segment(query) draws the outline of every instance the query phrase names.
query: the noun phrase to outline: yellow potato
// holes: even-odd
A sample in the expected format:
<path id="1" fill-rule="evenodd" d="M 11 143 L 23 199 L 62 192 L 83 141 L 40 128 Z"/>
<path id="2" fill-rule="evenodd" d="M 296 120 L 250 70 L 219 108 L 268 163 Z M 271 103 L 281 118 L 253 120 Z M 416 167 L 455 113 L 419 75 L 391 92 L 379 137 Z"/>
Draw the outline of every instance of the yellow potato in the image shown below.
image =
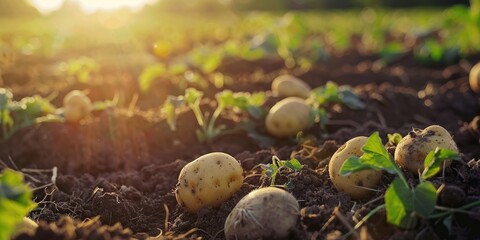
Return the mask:
<path id="1" fill-rule="evenodd" d="M 272 135 L 279 138 L 284 138 L 294 136 L 299 132 L 304 130 L 310 127 L 312 122 L 311 117 L 312 110 L 310 106 L 306 104 L 304 100 L 300 98 L 294 97 L 289 97 L 278 102 L 271 108 L 266 118 L 265 123 L 267 131 Z"/>
<path id="2" fill-rule="evenodd" d="M 277 95 L 283 97 L 293 97 L 308 98 L 310 94 L 311 90 L 310 86 L 300 79 L 290 75 L 281 75 L 273 80 L 272 85 L 272 92 Z"/>
<path id="3" fill-rule="evenodd" d="M 474 65 L 470 71 L 469 78 L 469 83 L 472 90 L 477 93 L 480 93 L 480 62 L 475 65 Z"/>
<path id="4" fill-rule="evenodd" d="M 447 149 L 458 152 L 458 149 L 449 132 L 444 128 L 438 125 L 433 125 L 421 130 L 414 130 L 407 135 L 400 141 L 395 150 L 395 160 L 398 165 L 409 170 L 410 172 L 415 173 L 422 172 L 424 169 L 424 160 L 430 151 L 434 150 L 438 147 Z M 452 161 L 445 161 L 445 166 L 449 166 Z"/>
<path id="5" fill-rule="evenodd" d="M 11 239 L 15 239 L 18 236 L 22 234 L 24 234 L 33 235 L 35 232 L 38 226 L 38 224 L 29 218 L 25 217 L 24 216 L 23 220 L 16 224 L 14 231 L 11 235 Z"/>
<path id="6" fill-rule="evenodd" d="M 90 99 L 82 91 L 74 90 L 67 94 L 64 98 L 64 116 L 66 121 L 72 123 L 77 123 L 84 118 L 89 115 L 92 109 L 92 104 Z"/>
<path id="7" fill-rule="evenodd" d="M 364 170 L 356 172 L 346 176 L 343 176 L 339 174 L 341 168 L 343 164 L 349 157 L 354 156 L 359 157 L 364 153 L 360 150 L 367 142 L 368 138 L 363 136 L 359 136 L 348 141 L 337 150 L 332 157 L 329 163 L 329 175 L 332 182 L 338 191 L 346 192 L 348 194 L 354 199 L 361 199 L 367 197 L 372 191 L 364 188 L 374 188 L 379 182 L 382 175 L 382 171 L 372 170 Z"/>
<path id="8" fill-rule="evenodd" d="M 177 187 L 175 191 L 177 202 L 181 205 L 188 211 L 192 213 L 197 213 L 202 207 L 213 207 L 218 206 L 229 198 L 240 189 L 243 183 L 243 170 L 239 162 L 234 158 L 226 153 L 214 152 L 202 156 L 184 166 L 179 175 L 178 180 Z"/>
<path id="9" fill-rule="evenodd" d="M 273 187 L 267 187 L 252 191 L 238 202 L 225 221 L 224 229 L 225 235 L 227 240 L 240 239 L 286 239 L 291 230 L 296 224 L 299 214 L 299 205 L 295 197 L 285 190 Z"/>

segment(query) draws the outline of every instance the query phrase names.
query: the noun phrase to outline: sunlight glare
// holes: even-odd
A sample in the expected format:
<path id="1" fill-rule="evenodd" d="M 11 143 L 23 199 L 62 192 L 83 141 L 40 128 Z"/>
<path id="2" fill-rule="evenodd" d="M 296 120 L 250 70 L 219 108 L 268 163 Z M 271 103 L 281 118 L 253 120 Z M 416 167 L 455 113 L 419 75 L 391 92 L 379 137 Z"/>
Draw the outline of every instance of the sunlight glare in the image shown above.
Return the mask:
<path id="1" fill-rule="evenodd" d="M 99 10 L 106 10 L 104 11 L 114 10 L 122 8 L 127 8 L 133 11 L 138 11 L 142 9 L 146 4 L 150 4 L 155 2 L 158 0 L 69 0 L 79 4 L 82 10 L 87 13 L 92 13 Z M 47 14 L 52 12 L 61 8 L 65 0 L 29 0 L 32 5 L 37 8 L 39 12 L 43 14 Z"/>

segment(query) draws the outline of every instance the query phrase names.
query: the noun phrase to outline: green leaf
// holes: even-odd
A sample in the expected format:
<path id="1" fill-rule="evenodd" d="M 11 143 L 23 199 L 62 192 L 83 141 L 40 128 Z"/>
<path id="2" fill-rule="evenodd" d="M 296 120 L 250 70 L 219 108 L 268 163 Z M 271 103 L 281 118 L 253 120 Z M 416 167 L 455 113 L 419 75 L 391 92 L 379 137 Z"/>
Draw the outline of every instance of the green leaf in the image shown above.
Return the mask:
<path id="1" fill-rule="evenodd" d="M 349 89 L 345 88 L 339 91 L 340 98 L 339 96 L 341 104 L 342 103 L 351 109 L 356 110 L 365 109 L 366 105 L 360 100 L 356 94 Z"/>
<path id="2" fill-rule="evenodd" d="M 389 144 L 394 146 L 398 145 L 398 144 L 403 138 L 403 136 L 402 135 L 398 133 L 393 133 L 395 134 L 387 134 L 387 136 Z"/>
<path id="3" fill-rule="evenodd" d="M 32 191 L 29 186 L 24 183 L 22 174 L 6 168 L 0 175 L 0 217 L 0 240 L 6 240 L 10 239 L 10 235 L 14 230 L 15 226 L 32 210 L 36 207 L 36 203 L 31 200 L 32 196 Z"/>
<path id="4" fill-rule="evenodd" d="M 347 175 L 359 171 L 368 169 L 383 170 L 393 174 L 402 174 L 398 168 L 395 164 L 392 158 L 388 152 L 385 148 L 379 136 L 379 132 L 374 132 L 368 139 L 366 143 L 362 148 L 362 150 L 364 153 L 360 158 L 352 157 L 346 160 L 343 164 L 340 170 L 340 175 Z"/>
<path id="5" fill-rule="evenodd" d="M 187 104 L 191 105 L 195 105 L 200 103 L 201 99 L 203 96 L 203 92 L 199 91 L 194 88 L 187 88 L 185 91 L 185 95 L 184 97 Z"/>
<path id="6" fill-rule="evenodd" d="M 139 77 L 139 87 L 142 92 L 147 92 L 150 88 L 153 81 L 165 74 L 166 74 L 167 70 L 165 66 L 162 64 L 154 64 L 156 65 L 147 66 L 142 72 Z"/>
<path id="7" fill-rule="evenodd" d="M 460 156 L 458 152 L 447 149 L 441 149 L 437 147 L 436 149 L 430 152 L 429 153 L 426 157 L 424 161 L 424 170 L 421 175 L 422 179 L 427 179 L 434 176 L 435 175 L 441 170 L 442 163 L 447 160 L 460 160 Z"/>
<path id="8" fill-rule="evenodd" d="M 293 170 L 300 170 L 302 167 L 301 163 L 296 159 L 290 159 L 292 160 L 285 161 L 285 166 Z"/>
<path id="9" fill-rule="evenodd" d="M 413 189 L 409 188 L 398 176 L 390 185 L 385 194 L 385 200 L 387 215 L 387 221 L 392 224 L 405 229 L 409 229 L 415 227 L 419 216 L 426 218 L 433 213 L 436 202 L 436 190 L 433 184 L 429 182 L 422 182 Z"/>

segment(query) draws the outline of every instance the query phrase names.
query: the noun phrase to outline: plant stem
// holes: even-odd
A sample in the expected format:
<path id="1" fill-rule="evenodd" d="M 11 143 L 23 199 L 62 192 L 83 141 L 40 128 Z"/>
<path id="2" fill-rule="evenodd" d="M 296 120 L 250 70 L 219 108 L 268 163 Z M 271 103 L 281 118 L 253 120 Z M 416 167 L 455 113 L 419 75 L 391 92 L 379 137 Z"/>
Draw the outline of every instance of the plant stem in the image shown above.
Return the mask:
<path id="1" fill-rule="evenodd" d="M 462 212 L 462 210 L 465 210 L 476 206 L 480 206 L 480 200 L 479 200 L 472 202 L 461 207 L 455 209 L 453 208 L 448 208 L 444 209 L 447 211 L 441 213 L 433 214 L 429 216 L 429 219 L 434 219 L 443 217 L 451 214 L 455 212 Z"/>
<path id="2" fill-rule="evenodd" d="M 208 136 L 213 138 L 215 136 L 212 136 L 214 131 L 213 131 L 215 124 L 215 123 L 217 119 L 220 115 L 224 108 L 222 104 L 218 103 L 218 105 L 209 121 L 207 129 L 207 134 Z"/>

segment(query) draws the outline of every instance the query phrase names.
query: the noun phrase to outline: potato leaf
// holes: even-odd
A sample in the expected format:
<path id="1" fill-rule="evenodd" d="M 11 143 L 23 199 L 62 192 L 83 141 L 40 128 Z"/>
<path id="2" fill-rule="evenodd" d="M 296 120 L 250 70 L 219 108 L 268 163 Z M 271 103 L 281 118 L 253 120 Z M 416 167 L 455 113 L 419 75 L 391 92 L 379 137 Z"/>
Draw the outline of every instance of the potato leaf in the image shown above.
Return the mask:
<path id="1" fill-rule="evenodd" d="M 31 199 L 32 195 L 32 191 L 23 181 L 23 175 L 20 173 L 6 168 L 0 175 L 0 217 L 0 240 L 6 240 L 10 239 L 10 234 L 14 231 L 15 225 L 19 222 L 32 210 L 37 206 Z"/>
<path id="2" fill-rule="evenodd" d="M 379 132 L 375 132 L 368 138 L 367 143 L 363 146 L 362 150 L 364 153 L 360 158 L 356 157 L 351 157 L 344 162 L 340 170 L 340 175 L 347 175 L 359 171 L 368 169 L 383 170 L 393 174 L 401 174 L 401 172 L 395 164 L 393 160 L 388 152 L 385 148 L 379 136 Z"/>
<path id="3" fill-rule="evenodd" d="M 447 149 L 441 149 L 437 147 L 437 148 L 429 153 L 426 157 L 424 163 L 424 171 L 423 171 L 421 176 L 424 180 L 434 176 L 435 175 L 440 171 L 442 164 L 445 160 L 460 160 L 460 157 L 458 153 L 454 151 Z"/>
<path id="4" fill-rule="evenodd" d="M 427 217 L 434 212 L 436 201 L 436 190 L 433 184 L 429 182 L 422 182 L 413 189 L 409 188 L 409 186 L 403 182 L 401 178 L 397 177 L 390 185 L 385 194 L 385 200 L 387 215 L 387 221 L 390 223 L 405 229 L 409 229 L 415 227 L 417 220 L 416 216 L 419 215 L 423 217 Z"/>
<path id="5" fill-rule="evenodd" d="M 12 92 L 7 89 L 3 88 L 0 88 L 0 110 L 4 110 L 6 109 L 8 105 L 11 101 L 13 97 L 13 96 Z"/>

